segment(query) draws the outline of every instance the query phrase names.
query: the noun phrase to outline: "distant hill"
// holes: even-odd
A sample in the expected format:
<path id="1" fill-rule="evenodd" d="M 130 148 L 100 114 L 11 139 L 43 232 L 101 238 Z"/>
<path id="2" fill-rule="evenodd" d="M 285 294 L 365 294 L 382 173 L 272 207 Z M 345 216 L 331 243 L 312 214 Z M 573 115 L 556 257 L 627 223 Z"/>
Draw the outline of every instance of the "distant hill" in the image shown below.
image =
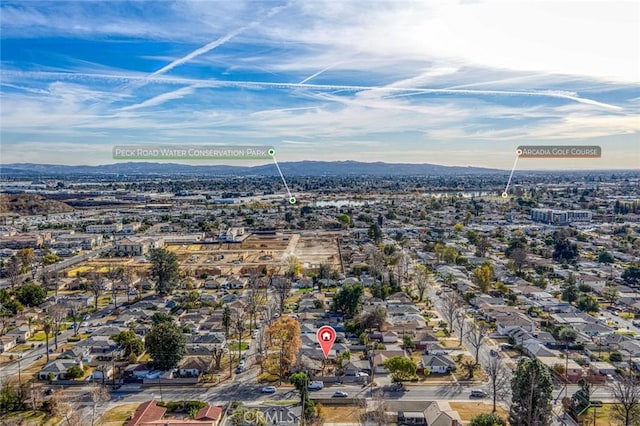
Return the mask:
<path id="1" fill-rule="evenodd" d="M 34 194 L 0 194 L 0 214 L 14 213 L 20 215 L 37 215 L 59 213 L 70 212 L 74 210 L 72 207 L 62 202 L 54 200 L 50 200 L 40 195 Z"/>
<path id="2" fill-rule="evenodd" d="M 0 176 L 53 176 L 76 175 L 118 175 L 131 176 L 148 175 L 156 176 L 179 175 L 202 176 L 278 176 L 278 171 L 274 163 L 250 167 L 219 165 L 190 165 L 171 163 L 134 162 L 121 163 L 93 166 L 76 166 L 26 163 L 19 163 L 0 165 Z M 502 170 L 473 167 L 455 167 L 427 164 L 412 164 L 404 163 L 400 164 L 379 162 L 373 163 L 350 161 L 304 161 L 278 163 L 285 176 L 396 176 L 419 175 L 460 175 L 506 173 Z"/>

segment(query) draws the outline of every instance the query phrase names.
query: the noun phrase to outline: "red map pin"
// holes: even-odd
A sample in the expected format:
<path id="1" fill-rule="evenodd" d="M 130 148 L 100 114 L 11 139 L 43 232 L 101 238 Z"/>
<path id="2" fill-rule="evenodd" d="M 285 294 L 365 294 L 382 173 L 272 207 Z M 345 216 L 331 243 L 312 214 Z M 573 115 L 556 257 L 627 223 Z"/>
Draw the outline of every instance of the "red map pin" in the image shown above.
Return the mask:
<path id="1" fill-rule="evenodd" d="M 336 331 L 330 326 L 323 326 L 318 329 L 316 334 L 317 340 L 320 345 L 325 357 L 328 358 L 331 349 L 336 339 Z"/>

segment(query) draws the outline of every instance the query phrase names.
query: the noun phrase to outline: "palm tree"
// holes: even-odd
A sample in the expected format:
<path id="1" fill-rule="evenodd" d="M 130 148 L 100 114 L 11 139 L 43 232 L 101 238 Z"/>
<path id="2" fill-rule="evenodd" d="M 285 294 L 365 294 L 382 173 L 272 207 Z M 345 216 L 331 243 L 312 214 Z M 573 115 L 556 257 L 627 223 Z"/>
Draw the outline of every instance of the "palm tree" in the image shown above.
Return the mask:
<path id="1" fill-rule="evenodd" d="M 49 316 L 48 316 L 43 319 L 43 330 L 45 334 L 46 348 L 46 352 L 47 362 L 49 362 L 49 334 L 51 331 L 53 325 L 53 321 L 51 317 Z"/>

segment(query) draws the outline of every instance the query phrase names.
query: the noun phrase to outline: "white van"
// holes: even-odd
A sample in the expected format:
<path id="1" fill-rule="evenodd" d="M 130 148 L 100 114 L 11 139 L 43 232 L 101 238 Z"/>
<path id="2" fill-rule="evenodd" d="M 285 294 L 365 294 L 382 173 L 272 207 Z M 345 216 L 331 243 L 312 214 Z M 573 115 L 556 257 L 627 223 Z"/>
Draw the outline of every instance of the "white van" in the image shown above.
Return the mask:
<path id="1" fill-rule="evenodd" d="M 308 389 L 311 390 L 319 390 L 323 389 L 324 385 L 322 381 L 313 381 L 309 384 Z"/>

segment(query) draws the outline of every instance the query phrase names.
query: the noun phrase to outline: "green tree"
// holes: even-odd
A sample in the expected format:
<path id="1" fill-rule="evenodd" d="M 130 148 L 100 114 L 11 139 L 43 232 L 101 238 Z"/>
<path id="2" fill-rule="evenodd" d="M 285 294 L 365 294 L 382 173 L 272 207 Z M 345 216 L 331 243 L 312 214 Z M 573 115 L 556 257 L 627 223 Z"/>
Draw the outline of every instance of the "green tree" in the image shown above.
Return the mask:
<path id="1" fill-rule="evenodd" d="M 83 376 L 84 375 L 84 371 L 81 367 L 77 365 L 73 365 L 67 369 L 65 373 L 65 377 L 70 380 L 74 380 L 79 378 Z"/>
<path id="2" fill-rule="evenodd" d="M 125 330 L 114 336 L 112 339 L 115 342 L 125 351 L 125 357 L 134 356 L 138 356 L 142 354 L 144 350 L 144 344 L 142 340 L 138 337 L 134 331 L 130 330 Z"/>
<path id="3" fill-rule="evenodd" d="M 561 295 L 562 300 L 566 301 L 570 303 L 574 302 L 578 299 L 579 295 L 579 291 L 576 285 L 572 285 L 570 284 L 564 286 Z"/>
<path id="4" fill-rule="evenodd" d="M 304 410 L 305 418 L 309 419 L 313 417 L 315 413 L 315 406 L 312 399 L 309 397 L 308 386 L 310 382 L 309 376 L 303 372 L 299 372 L 291 375 L 289 379 L 291 384 L 293 384 L 296 389 L 299 392 L 301 400 L 304 404 Z"/>
<path id="5" fill-rule="evenodd" d="M 629 284 L 636 285 L 640 284 L 640 265 L 631 265 L 625 269 L 622 275 L 622 279 Z"/>
<path id="6" fill-rule="evenodd" d="M 552 254 L 553 259 L 559 262 L 563 262 L 574 263 L 578 256 L 578 249 L 576 244 L 570 242 L 567 237 L 562 237 L 555 240 L 553 255 Z"/>
<path id="7" fill-rule="evenodd" d="M 229 339 L 229 332 L 231 325 L 232 321 L 231 310 L 229 306 L 225 305 L 223 309 L 222 318 L 222 324 L 224 328 L 225 332 L 225 339 Z"/>
<path id="8" fill-rule="evenodd" d="M 476 416 L 471 419 L 470 426 L 507 426 L 507 422 L 495 413 L 483 413 Z"/>
<path id="9" fill-rule="evenodd" d="M 519 362 L 513 375 L 511 383 L 512 393 L 512 402 L 509 415 L 509 420 L 510 424 L 520 426 L 547 426 L 551 424 L 552 415 L 551 410 L 551 404 L 553 388 L 553 384 L 550 373 L 544 365 L 538 359 L 523 358 Z"/>
<path id="10" fill-rule="evenodd" d="M 174 318 L 170 315 L 166 313 L 162 312 L 154 312 L 154 313 L 151 317 L 151 319 L 154 325 L 157 325 L 166 322 L 170 323 L 174 322 Z"/>
<path id="11" fill-rule="evenodd" d="M 614 263 L 615 259 L 609 252 L 608 252 L 603 251 L 598 254 L 598 262 L 601 263 L 605 263 L 607 264 Z"/>
<path id="12" fill-rule="evenodd" d="M 376 244 L 381 242 L 382 240 L 383 234 L 379 224 L 378 223 L 374 223 L 369 227 L 368 234 L 369 238 L 375 242 Z"/>
<path id="13" fill-rule="evenodd" d="M 156 292 L 161 295 L 166 295 L 171 293 L 178 286 L 179 280 L 179 266 L 176 254 L 164 249 L 152 249 L 149 254 L 149 258 L 152 264 L 150 274 L 151 278 L 156 281 Z"/>
<path id="14" fill-rule="evenodd" d="M 43 330 L 45 334 L 46 352 L 46 357 L 48 363 L 49 361 L 49 339 L 51 331 L 53 327 L 53 320 L 50 316 L 46 316 L 42 321 Z"/>
<path id="15" fill-rule="evenodd" d="M 393 381 L 398 382 L 414 379 L 416 376 L 417 365 L 411 360 L 407 358 L 400 356 L 392 357 L 384 361 L 383 365 L 386 370 L 391 374 Z"/>
<path id="16" fill-rule="evenodd" d="M 37 306 L 41 304 L 46 300 L 47 294 L 46 290 L 39 285 L 35 284 L 25 284 L 16 290 L 16 297 L 21 304 L 32 307 Z"/>
<path id="17" fill-rule="evenodd" d="M 145 337 L 145 347 L 153 360 L 153 365 L 161 370 L 168 370 L 177 366 L 186 353 L 186 338 L 176 324 L 167 322 L 163 322 L 155 325 Z"/>
<path id="18" fill-rule="evenodd" d="M 614 304 L 619 298 L 619 291 L 614 287 L 607 287 L 603 290 L 602 295 L 602 297 L 607 301 L 612 304 Z"/>
<path id="19" fill-rule="evenodd" d="M 362 300 L 364 292 L 364 287 L 359 283 L 352 284 L 347 284 L 343 285 L 339 292 L 334 296 L 332 304 L 332 311 L 342 313 L 346 316 L 351 317 L 358 313 L 362 306 Z"/>
<path id="20" fill-rule="evenodd" d="M 584 312 L 598 312 L 600 309 L 599 303 L 595 297 L 587 295 L 582 295 L 584 296 L 580 296 L 576 302 L 576 307 L 580 310 Z"/>

